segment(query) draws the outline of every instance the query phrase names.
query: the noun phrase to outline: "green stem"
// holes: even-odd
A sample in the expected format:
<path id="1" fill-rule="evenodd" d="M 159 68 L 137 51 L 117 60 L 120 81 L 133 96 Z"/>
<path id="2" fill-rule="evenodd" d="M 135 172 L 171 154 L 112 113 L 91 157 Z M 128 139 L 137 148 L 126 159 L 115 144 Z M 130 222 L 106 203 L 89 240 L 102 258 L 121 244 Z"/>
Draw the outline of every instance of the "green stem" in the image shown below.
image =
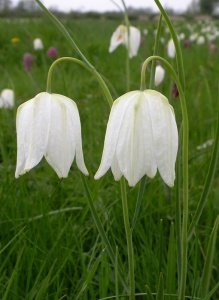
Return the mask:
<path id="1" fill-rule="evenodd" d="M 183 64 L 182 53 L 179 41 L 177 35 L 169 18 L 164 9 L 159 1 L 160 0 L 154 0 L 160 11 L 170 31 L 174 44 L 176 52 L 176 56 L 177 66 L 179 76 L 179 80 L 181 84 L 183 91 L 185 87 L 185 82 L 184 69 Z"/>
<path id="2" fill-rule="evenodd" d="M 217 126 L 216 131 L 214 144 L 214 148 L 212 153 L 211 160 L 203 191 L 199 202 L 188 231 L 188 239 L 190 240 L 194 232 L 195 228 L 197 225 L 201 215 L 204 207 L 208 198 L 209 193 L 214 177 L 217 168 L 217 164 L 219 152 L 219 106 L 218 104 L 217 121 Z M 218 102 L 219 100 L 219 87 L 218 89 Z"/>
<path id="3" fill-rule="evenodd" d="M 70 61 L 76 63 L 80 65 L 92 73 L 95 77 L 99 83 L 102 89 L 104 95 L 110 107 L 112 106 L 113 102 L 113 100 L 108 88 L 106 84 L 99 73 L 98 73 L 94 67 L 90 68 L 87 64 L 80 60 L 75 58 L 69 57 L 62 57 L 53 62 L 49 69 L 47 79 L 47 92 L 50 93 L 51 93 L 51 80 L 53 71 L 56 65 L 61 62 L 66 61 Z"/>
<path id="4" fill-rule="evenodd" d="M 124 16 L 125 24 L 127 28 L 127 32 L 128 34 L 127 38 L 128 42 L 127 52 L 126 59 L 126 91 L 128 92 L 130 89 L 130 60 L 129 56 L 130 46 L 130 26 L 128 16 L 127 8 L 124 0 L 121 0 L 124 10 Z"/>
<path id="5" fill-rule="evenodd" d="M 187 235 L 188 213 L 188 139 L 189 127 L 187 110 L 185 98 L 182 86 L 178 77 L 171 65 L 163 58 L 159 56 L 152 56 L 147 58 L 144 63 L 142 68 L 141 77 L 141 90 L 144 90 L 145 86 L 145 71 L 148 63 L 153 60 L 160 60 L 168 69 L 172 75 L 176 83 L 179 93 L 181 105 L 182 114 L 183 130 L 183 134 L 182 157 L 182 163 L 183 185 L 183 211 L 182 232 L 182 239 L 181 244 L 182 248 L 181 259 L 181 270 L 180 279 L 179 296 L 179 300 L 184 300 L 185 296 L 186 281 L 187 267 L 187 248 L 188 240 Z"/>
<path id="6" fill-rule="evenodd" d="M 107 237 L 103 228 L 103 226 L 95 208 L 87 183 L 84 175 L 80 172 L 80 174 L 84 189 L 85 193 L 88 203 L 94 222 L 97 229 L 106 248 L 106 250 L 113 265 L 114 267 L 116 263 L 116 258 L 114 254 L 113 250 L 109 241 Z M 118 261 L 118 275 L 122 284 L 126 291 L 128 288 L 125 282 L 122 270 L 121 264 Z"/>
<path id="7" fill-rule="evenodd" d="M 46 14 L 52 21 L 61 32 L 68 41 L 70 44 L 78 53 L 82 58 L 87 65 L 91 68 L 93 68 L 92 64 L 89 62 L 78 47 L 77 45 L 71 37 L 67 30 L 66 29 L 56 17 L 44 6 L 40 0 L 35 0 L 42 9 Z"/>
<path id="8" fill-rule="evenodd" d="M 135 287 L 134 268 L 134 255 L 132 237 L 132 232 L 130 228 L 129 218 L 128 207 L 126 189 L 125 180 L 123 176 L 121 180 L 120 179 L 121 190 L 122 202 L 123 214 L 125 230 L 127 243 L 128 258 L 129 272 L 129 298 L 130 300 L 134 300 L 135 298 Z"/>
<path id="9" fill-rule="evenodd" d="M 162 19 L 162 15 L 161 13 L 159 19 L 158 23 L 157 32 L 155 40 L 154 49 L 153 55 L 157 55 L 158 51 L 159 42 L 160 38 L 161 30 Z M 150 75 L 150 79 L 149 88 L 152 89 L 154 88 L 154 79 L 155 75 L 156 61 L 154 60 L 153 59 L 152 63 Z"/>

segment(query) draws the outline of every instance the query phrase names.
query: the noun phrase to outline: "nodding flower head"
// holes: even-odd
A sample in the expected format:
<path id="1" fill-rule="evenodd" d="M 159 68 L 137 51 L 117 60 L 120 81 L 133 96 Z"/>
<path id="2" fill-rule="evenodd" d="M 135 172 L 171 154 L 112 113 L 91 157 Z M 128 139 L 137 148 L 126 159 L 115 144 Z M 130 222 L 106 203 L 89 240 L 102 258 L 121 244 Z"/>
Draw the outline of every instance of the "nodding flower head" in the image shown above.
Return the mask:
<path id="1" fill-rule="evenodd" d="M 110 42 L 109 52 L 112 52 L 121 44 L 125 45 L 129 52 L 129 57 L 131 58 L 137 55 L 138 50 L 140 45 L 141 39 L 141 34 L 139 29 L 135 27 L 131 26 L 129 26 L 129 39 L 128 36 L 128 29 L 127 27 L 123 25 L 119 25 L 112 35 Z"/>
<path id="2" fill-rule="evenodd" d="M 171 187 L 174 185 L 175 173 L 175 164 L 178 146 L 178 132 L 174 112 L 172 107 L 165 96 L 158 92 L 153 90 L 147 90 L 143 91 L 135 91 L 129 92 L 118 98 L 113 104 L 108 121 L 102 157 L 100 165 L 94 179 L 102 177 L 110 167 L 116 181 L 123 176 L 127 179 L 130 186 L 135 186 L 137 183 L 145 174 L 152 179 L 155 176 L 158 169 L 161 176 L 165 183 Z"/>
<path id="3" fill-rule="evenodd" d="M 81 127 L 79 115 L 77 107 L 74 101 L 64 96 L 57 94 L 51 94 L 44 92 L 37 95 L 32 99 L 24 103 L 18 108 L 16 120 L 17 138 L 17 163 L 15 175 L 16 178 L 30 170 L 38 164 L 41 160 L 44 157 L 60 178 L 64 178 L 68 176 L 68 173 L 75 157 L 78 168 L 87 176 L 88 172 L 84 163 L 82 148 L 81 131 Z"/>
<path id="4" fill-rule="evenodd" d="M 30 71 L 33 60 L 33 56 L 32 54 L 27 52 L 27 54 L 26 52 L 23 56 L 23 64 L 26 71 L 28 72 Z"/>
<path id="5" fill-rule="evenodd" d="M 51 57 L 56 57 L 58 52 L 57 53 L 57 49 L 56 48 L 52 46 L 53 47 L 49 47 L 47 51 L 47 55 Z"/>

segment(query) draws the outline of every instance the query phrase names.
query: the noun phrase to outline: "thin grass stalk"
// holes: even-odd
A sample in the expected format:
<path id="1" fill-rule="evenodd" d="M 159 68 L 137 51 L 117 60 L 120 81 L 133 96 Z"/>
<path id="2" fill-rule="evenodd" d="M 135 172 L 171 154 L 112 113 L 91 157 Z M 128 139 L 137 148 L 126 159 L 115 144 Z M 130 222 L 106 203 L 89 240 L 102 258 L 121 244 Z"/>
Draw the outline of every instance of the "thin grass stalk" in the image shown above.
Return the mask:
<path id="1" fill-rule="evenodd" d="M 134 255 L 132 237 L 132 232 L 130 227 L 129 218 L 128 206 L 126 189 L 125 180 L 123 176 L 120 181 L 121 192 L 122 200 L 123 216 L 126 236 L 127 246 L 128 257 L 129 275 L 129 298 L 130 300 L 134 300 L 135 298 L 135 285 L 134 266 Z"/>
<path id="2" fill-rule="evenodd" d="M 205 205 L 207 201 L 211 186 L 213 181 L 217 166 L 219 151 L 219 106 L 218 106 L 217 119 L 217 124 L 215 137 L 214 146 L 210 163 L 204 187 L 197 207 L 188 231 L 188 240 L 190 240 L 191 239 L 194 232 L 195 228 L 197 225 Z M 219 88 L 218 89 L 218 103 L 219 104 Z"/>
<path id="3" fill-rule="evenodd" d="M 114 267 L 116 262 L 115 257 L 115 256 L 110 243 L 103 228 L 103 226 L 98 215 L 94 205 L 93 202 L 86 180 L 84 175 L 80 172 L 80 174 L 84 189 L 85 193 L 88 203 L 93 219 L 97 229 L 106 248 L 106 250 L 113 265 Z M 118 261 L 118 275 L 121 282 L 126 291 L 128 290 L 127 284 L 126 284 L 120 263 Z"/>
<path id="4" fill-rule="evenodd" d="M 145 90 L 145 70 L 149 62 L 153 60 L 160 60 L 167 67 L 174 79 L 176 83 L 179 93 L 180 98 L 182 115 L 183 129 L 183 133 L 182 156 L 182 163 L 183 185 L 183 211 L 182 232 L 182 241 L 181 246 L 182 244 L 181 268 L 180 281 L 179 296 L 178 300 L 184 300 L 185 296 L 186 281 L 187 269 L 187 243 L 188 245 L 187 236 L 188 212 L 188 139 L 189 127 L 187 110 L 185 98 L 182 86 L 178 77 L 173 68 L 164 58 L 157 56 L 152 56 L 147 58 L 144 63 L 142 68 L 141 77 L 141 90 Z"/>

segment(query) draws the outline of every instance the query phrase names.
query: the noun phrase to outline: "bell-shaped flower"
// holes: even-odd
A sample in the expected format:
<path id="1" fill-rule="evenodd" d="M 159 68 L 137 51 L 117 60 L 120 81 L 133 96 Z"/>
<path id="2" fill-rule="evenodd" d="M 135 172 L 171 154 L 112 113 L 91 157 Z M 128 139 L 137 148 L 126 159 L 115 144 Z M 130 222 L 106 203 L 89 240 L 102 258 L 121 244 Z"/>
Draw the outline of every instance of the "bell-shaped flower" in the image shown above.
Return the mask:
<path id="1" fill-rule="evenodd" d="M 75 102 L 65 96 L 57 94 L 50 94 L 46 92 L 41 92 L 32 99 L 19 106 L 17 113 L 16 123 L 17 135 L 17 163 L 15 175 L 16 178 L 30 170 L 38 164 L 41 160 L 44 157 L 60 178 L 64 178 L 68 176 L 69 171 L 75 156 L 78 168 L 87 176 L 88 172 L 85 166 L 82 149 L 81 129 L 79 113 Z"/>
<path id="2" fill-rule="evenodd" d="M 32 54 L 27 52 L 27 54 L 26 52 L 23 56 L 23 63 L 25 70 L 25 71 L 29 72 L 30 71 L 33 60 L 33 56 Z"/>
<path id="3" fill-rule="evenodd" d="M 114 176 L 115 180 L 119 180 L 122 175 L 127 179 L 130 186 L 134 186 L 145 174 L 152 179 L 155 176 L 158 169 L 161 176 L 166 184 L 171 187 L 174 185 L 175 173 L 175 164 L 178 146 L 178 132 L 174 112 L 172 107 L 165 96 L 158 92 L 153 90 L 147 90 L 143 91 L 135 91 L 129 92 L 119 98 L 114 102 L 111 110 L 107 127 L 101 163 L 94 179 L 98 179 L 104 175 L 110 167 Z"/>
<path id="4" fill-rule="evenodd" d="M 174 58 L 175 56 L 175 46 L 173 40 L 174 39 L 170 39 L 168 43 L 167 44 L 167 53 L 170 58 Z"/>
<path id="5" fill-rule="evenodd" d="M 56 48 L 52 46 L 48 48 L 47 53 L 48 56 L 53 57 L 57 56 L 58 53 Z"/>
<path id="6" fill-rule="evenodd" d="M 41 39 L 39 38 L 37 38 L 33 40 L 33 46 L 34 50 L 40 50 L 44 49 L 43 43 Z"/>
<path id="7" fill-rule="evenodd" d="M 12 108 L 14 105 L 14 91 L 11 89 L 6 89 L 2 90 L 2 91 L 0 95 L 0 108 Z"/>
<path id="8" fill-rule="evenodd" d="M 163 67 L 161 65 L 157 65 L 155 69 L 155 77 L 154 82 L 155 86 L 158 86 L 163 80 L 165 75 L 165 71 Z"/>
<path id="9" fill-rule="evenodd" d="M 129 26 L 129 39 L 128 36 L 128 29 L 127 27 L 123 25 L 119 25 L 119 26 L 113 34 L 111 38 L 110 43 L 109 51 L 110 53 L 112 52 L 121 44 L 125 45 L 129 52 L 129 57 L 131 58 L 137 55 L 138 50 L 140 45 L 141 39 L 141 34 L 139 29 L 135 27 L 131 26 Z"/>

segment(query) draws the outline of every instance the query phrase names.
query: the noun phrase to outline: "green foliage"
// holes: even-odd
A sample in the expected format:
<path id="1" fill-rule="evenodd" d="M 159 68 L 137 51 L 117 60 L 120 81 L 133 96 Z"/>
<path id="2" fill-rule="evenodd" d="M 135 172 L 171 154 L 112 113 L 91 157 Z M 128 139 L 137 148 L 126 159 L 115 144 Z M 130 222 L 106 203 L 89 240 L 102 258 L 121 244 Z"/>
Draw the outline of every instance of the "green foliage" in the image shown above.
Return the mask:
<path id="1" fill-rule="evenodd" d="M 16 106 L 14 110 L 0 110 L 0 218 L 1 222 L 0 257 L 0 298 L 13 300 L 24 299 L 75 299 L 78 294 L 83 299 L 97 299 L 121 295 L 125 293 L 116 269 L 115 271 L 106 250 L 102 253 L 103 245 L 90 212 L 79 173 L 74 162 L 68 178 L 60 181 L 50 167 L 43 161 L 30 172 L 15 181 L 14 176 L 16 160 L 16 138 L 15 121 L 16 107 L 45 89 L 48 68 L 54 59 L 46 55 L 46 51 L 49 46 L 56 46 L 59 56 L 71 56 L 79 58 L 66 42 L 49 20 L 43 18 L 35 20 L 29 19 L 1 20 L 0 25 L 1 32 L 0 55 L 1 75 L 0 90 L 13 87 L 16 97 Z M 147 179 L 145 183 L 146 193 L 138 195 L 138 188 L 127 189 L 130 215 L 133 222 L 133 238 L 135 257 L 136 279 L 136 293 L 141 294 L 137 299 L 168 299 L 177 299 L 170 294 L 177 295 L 176 258 L 177 254 L 174 245 L 176 241 L 176 232 L 172 224 L 175 220 L 175 188 L 171 190 L 164 186 L 158 174 L 153 180 Z M 118 183 L 114 181 L 110 170 L 101 181 L 94 181 L 93 176 L 97 169 L 100 159 L 109 111 L 97 82 L 92 75 L 78 65 L 63 63 L 54 71 L 51 91 L 65 95 L 75 100 L 78 106 L 81 118 L 84 157 L 91 176 L 87 180 L 94 204 L 116 257 L 117 269 L 120 262 L 127 271 L 127 253 L 122 215 L 122 208 Z M 207 44 L 198 47 L 194 41 L 190 48 L 182 48 L 186 81 L 186 95 L 190 124 L 189 171 L 189 211 L 193 216 L 203 190 L 211 156 L 212 146 L 198 151 L 197 146 L 214 137 L 216 120 L 218 73 L 218 53 L 209 54 Z M 218 253 L 218 241 L 215 233 L 210 237 L 219 210 L 218 167 L 216 167 L 211 189 L 198 223 L 195 227 L 195 238 L 190 240 L 188 255 L 188 275 L 186 295 L 198 297 L 200 284 L 207 277 L 209 290 L 204 293 L 205 299 L 217 300 L 219 296 Z M 121 46 L 112 53 L 108 53 L 109 42 L 111 35 L 120 22 L 116 20 L 91 19 L 77 20 L 68 18 L 62 21 L 88 59 L 105 78 L 114 98 L 125 92 L 125 48 Z M 148 29 L 149 33 L 142 41 L 138 56 L 131 60 L 131 90 L 140 88 L 140 64 L 153 53 L 154 33 L 157 22 L 136 21 L 131 24 L 143 29 Z M 166 73 L 164 82 L 156 88 L 168 97 L 174 108 L 179 127 L 181 123 L 180 104 L 178 98 L 171 98 L 170 94 L 172 83 L 170 75 Z M 22 57 L 25 52 L 30 52 L 35 56 L 30 72 L 25 72 L 22 63 Z M 164 46 L 170 37 L 163 23 L 161 36 L 165 39 L 165 44 L 160 44 L 158 54 L 168 59 Z M 45 49 L 38 52 L 33 50 L 32 42 L 35 37 L 42 38 Z M 188 38 L 190 32 L 185 24 L 175 24 L 178 33 L 185 32 Z M 191 24 L 197 32 L 201 28 L 201 24 Z M 19 42 L 15 44 L 11 43 L 12 37 L 19 37 Z M 164 276 L 160 278 L 159 293 L 157 287 L 160 272 Z M 210 261 L 211 273 L 207 268 L 206 261 Z M 209 253 L 215 248 L 213 261 Z M 210 102 L 206 79 L 211 92 Z M 170 63 L 175 67 L 175 60 Z M 145 283 L 150 287 L 145 289 Z"/>

